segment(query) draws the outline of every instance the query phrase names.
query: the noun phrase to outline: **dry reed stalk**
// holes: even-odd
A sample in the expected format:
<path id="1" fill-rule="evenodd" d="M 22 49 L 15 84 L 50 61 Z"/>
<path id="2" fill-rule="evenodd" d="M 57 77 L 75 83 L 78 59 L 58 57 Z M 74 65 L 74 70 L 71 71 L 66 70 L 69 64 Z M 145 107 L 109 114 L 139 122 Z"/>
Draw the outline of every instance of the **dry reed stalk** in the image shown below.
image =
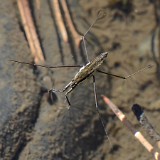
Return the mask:
<path id="1" fill-rule="evenodd" d="M 56 21 L 57 24 L 60 31 L 60 33 L 62 36 L 63 41 L 66 43 L 68 42 L 68 37 L 64 22 L 63 21 L 63 20 L 60 9 L 59 2 L 58 0 L 52 0 L 53 4 L 54 10 Z"/>
<path id="2" fill-rule="evenodd" d="M 37 10 L 40 10 L 41 6 L 41 4 L 40 0 L 36 0 L 36 6 Z"/>
<path id="3" fill-rule="evenodd" d="M 157 59 L 159 60 L 157 60 L 159 63 L 160 65 L 160 0 L 155 0 L 154 5 L 155 14 L 156 22 L 156 27 L 157 29 L 155 29 L 155 33 L 156 31 L 157 30 L 158 30 L 157 41 L 158 41 L 157 44 L 157 48 L 158 52 L 157 55 L 159 55 Z"/>
<path id="4" fill-rule="evenodd" d="M 31 51 L 32 55 L 33 53 L 35 63 L 38 64 L 40 63 L 44 63 L 44 57 L 41 49 L 40 44 L 36 31 L 33 21 L 31 14 L 30 8 L 29 7 L 28 0 L 18 0 L 18 5 L 22 21 L 24 28 L 27 38 Z"/>
<path id="5" fill-rule="evenodd" d="M 81 37 L 82 37 L 76 30 L 73 24 L 71 17 L 69 13 L 69 10 L 67 6 L 66 0 L 62 0 L 61 2 L 65 15 L 66 20 L 70 30 L 72 34 L 73 38 L 75 42 L 75 44 L 77 47 L 77 49 L 80 45 L 81 39 L 82 41 Z"/>
<path id="6" fill-rule="evenodd" d="M 160 156 L 159 152 L 157 152 L 154 148 L 144 137 L 141 133 L 142 132 L 137 131 L 132 124 L 123 113 L 119 110 L 117 106 L 112 103 L 106 96 L 102 96 L 104 101 L 105 101 L 105 102 L 112 110 L 115 114 L 120 120 L 128 129 L 143 146 L 153 155 L 155 160 L 160 160 Z"/>

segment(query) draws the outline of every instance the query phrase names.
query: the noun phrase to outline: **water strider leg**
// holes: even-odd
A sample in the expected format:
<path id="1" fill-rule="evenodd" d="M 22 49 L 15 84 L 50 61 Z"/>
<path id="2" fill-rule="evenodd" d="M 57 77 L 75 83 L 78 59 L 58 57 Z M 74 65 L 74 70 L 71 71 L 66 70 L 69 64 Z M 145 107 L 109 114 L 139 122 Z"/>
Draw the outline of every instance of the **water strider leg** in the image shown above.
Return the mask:
<path id="1" fill-rule="evenodd" d="M 52 92 L 57 92 L 61 93 L 66 91 L 70 86 L 71 88 L 72 82 L 72 81 L 68 83 L 64 88 L 59 90 L 53 89 L 52 89 L 48 91 L 49 93 Z M 72 88 L 73 88 L 73 87 L 72 86 Z"/>
<path id="2" fill-rule="evenodd" d="M 69 100 L 68 95 L 68 94 L 77 86 L 76 85 L 72 86 L 65 94 L 65 97 L 68 104 L 68 110 L 70 108 L 71 104 Z"/>
<path id="3" fill-rule="evenodd" d="M 133 72 L 133 73 L 126 76 L 121 76 L 109 73 L 102 71 L 98 69 L 97 70 L 99 73 L 106 74 L 110 76 L 112 76 L 123 79 L 127 79 L 130 78 L 135 75 L 145 70 L 146 69 L 153 67 L 151 66 L 153 65 L 149 65 L 145 66 L 145 67 L 140 69 L 135 72 Z"/>
<path id="4" fill-rule="evenodd" d="M 90 62 L 87 51 L 85 39 L 85 35 L 82 36 L 82 41 L 84 46 L 85 52 L 87 58 L 87 62 Z"/>
<path id="5" fill-rule="evenodd" d="M 94 91 L 95 103 L 96 109 L 98 113 L 99 117 L 100 120 L 104 129 L 106 135 L 109 141 L 109 137 L 107 131 L 106 131 L 103 119 L 101 116 L 99 111 L 97 99 L 96 88 L 95 76 L 93 74 L 92 78 L 93 76 L 93 83 Z"/>
<path id="6" fill-rule="evenodd" d="M 82 40 L 84 47 L 87 60 L 87 62 L 90 62 L 88 55 L 86 44 L 85 37 L 91 29 L 98 19 L 97 17 L 96 19 L 91 25 L 84 35 L 82 36 Z"/>
<path id="7" fill-rule="evenodd" d="M 70 109 L 71 104 L 67 95 L 65 95 L 66 100 L 68 104 L 68 107 L 66 108 Z"/>
<path id="8" fill-rule="evenodd" d="M 53 97 L 51 93 L 58 92 L 63 93 L 61 92 L 65 92 L 68 88 L 69 87 L 71 86 L 69 85 L 68 85 L 65 87 L 63 88 L 65 89 L 59 90 L 52 89 L 48 91 L 50 95 L 52 100 L 53 100 Z M 69 109 L 71 105 L 70 101 L 69 100 L 68 95 L 75 87 L 75 86 L 71 88 L 65 93 L 65 97 L 68 104 L 68 107 L 67 108 Z"/>
<path id="9" fill-rule="evenodd" d="M 97 70 L 97 72 L 111 76 L 123 79 L 126 79 L 126 77 L 117 75 L 110 73 L 99 70 Z"/>
<path id="10" fill-rule="evenodd" d="M 51 96 L 52 101 L 53 99 L 53 97 L 51 93 L 57 92 L 62 93 L 64 92 L 71 86 L 72 82 L 72 80 L 70 83 L 66 85 L 63 89 L 57 90 L 56 89 L 52 89 L 48 91 Z M 66 100 L 69 106 L 70 106 L 70 102 L 67 96 L 67 94 L 71 92 L 72 91 L 74 87 L 73 87 L 67 91 L 65 95 Z"/>
<path id="11" fill-rule="evenodd" d="M 89 28 L 82 36 L 82 41 L 84 46 L 86 57 L 88 62 L 90 62 L 87 51 L 85 38 L 88 33 L 97 21 L 98 20 L 104 17 L 106 14 L 104 11 L 105 10 L 99 10 L 97 14 L 97 17 L 96 18 Z"/>
<path id="12" fill-rule="evenodd" d="M 52 69 L 63 68 L 79 68 L 84 66 L 82 65 L 58 65 L 56 66 L 44 65 L 32 63 L 19 61 L 15 60 L 8 60 L 16 63 L 17 63 L 29 65 L 35 67 L 36 66 L 45 68 L 49 68 L 51 69 L 54 68 Z"/>

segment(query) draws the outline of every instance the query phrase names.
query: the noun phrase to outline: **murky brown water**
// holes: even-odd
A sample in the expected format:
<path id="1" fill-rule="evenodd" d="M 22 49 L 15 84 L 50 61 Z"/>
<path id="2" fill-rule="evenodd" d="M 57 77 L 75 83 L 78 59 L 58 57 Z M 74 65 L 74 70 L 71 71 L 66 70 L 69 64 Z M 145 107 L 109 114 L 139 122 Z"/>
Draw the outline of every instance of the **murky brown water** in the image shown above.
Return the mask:
<path id="1" fill-rule="evenodd" d="M 134 77 L 125 81 L 120 79 L 96 73 L 96 84 L 98 101 L 110 140 L 110 144 L 105 134 L 95 108 L 92 79 L 87 80 L 81 84 L 72 92 L 70 96 L 72 107 L 67 111 L 64 95 L 58 94 L 54 95 L 55 102 L 52 105 L 48 103 L 46 89 L 54 88 L 58 89 L 64 87 L 73 77 L 77 69 L 55 69 L 50 70 L 39 68 L 34 72 L 32 67 L 18 64 L 8 63 L 7 59 L 13 59 L 30 62 L 32 59 L 28 45 L 23 32 L 20 26 L 20 19 L 15 1 L 7 1 L 0 5 L 0 23 L 1 27 L 0 50 L 0 64 L 2 72 L 0 74 L 0 93 L 1 99 L 0 122 L 0 150 L 2 159 L 17 159 L 21 160 L 26 159 L 32 160 L 47 159 L 52 159 L 56 160 L 65 159 L 75 160 L 79 159 L 86 160 L 107 160 L 120 159 L 137 160 L 151 159 L 151 155 L 142 147 L 121 123 L 104 103 L 100 95 L 107 95 L 121 109 L 137 128 L 139 128 L 138 123 L 131 110 L 131 106 L 135 103 L 142 105 L 156 129 L 160 131 L 158 123 L 160 119 L 159 114 L 160 103 L 159 96 L 159 80 L 156 74 L 156 66 L 152 68 L 134 76 Z M 83 0 L 79 1 L 68 1 L 68 2 L 77 31 L 84 34 L 94 20 L 95 20 L 97 12 L 101 8 L 105 9 L 107 16 L 97 22 L 87 36 L 87 47 L 89 58 L 92 59 L 101 52 L 108 51 L 109 55 L 101 69 L 120 75 L 128 75 L 149 64 L 154 64 L 151 49 L 151 37 L 155 24 L 154 7 L 152 3 L 146 0 L 142 1 L 133 0 L 129 7 L 129 12 L 123 6 L 119 6 L 106 7 L 112 2 L 93 0 L 92 2 Z M 51 1 L 41 1 L 41 8 L 38 10 L 35 5 L 36 1 L 32 1 L 32 9 L 46 60 L 46 63 L 55 65 L 62 64 L 85 64 L 84 53 L 78 48 L 62 41 L 60 34 L 58 34 L 51 10 Z"/>

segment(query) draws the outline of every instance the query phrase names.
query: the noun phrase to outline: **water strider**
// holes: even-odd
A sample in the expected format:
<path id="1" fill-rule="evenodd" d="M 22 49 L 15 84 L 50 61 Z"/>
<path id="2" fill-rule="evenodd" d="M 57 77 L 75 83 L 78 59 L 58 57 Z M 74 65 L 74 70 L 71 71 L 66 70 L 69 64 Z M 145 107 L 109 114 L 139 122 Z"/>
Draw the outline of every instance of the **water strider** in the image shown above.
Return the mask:
<path id="1" fill-rule="evenodd" d="M 97 20 L 103 16 L 104 16 L 104 12 L 102 16 L 101 14 L 102 14 L 101 10 L 99 13 L 98 11 L 98 15 L 96 19 L 89 28 L 86 33 L 82 36 L 82 40 L 84 47 L 88 63 L 83 66 L 81 65 L 76 65 L 56 66 L 52 66 L 38 65 L 30 63 L 17 61 L 15 60 L 10 60 L 14 62 L 26 64 L 34 66 L 38 66 L 48 68 L 56 68 L 73 67 L 80 67 L 79 71 L 77 72 L 73 78 L 63 89 L 59 90 L 53 89 L 49 90 L 49 93 L 56 92 L 64 92 L 66 100 L 70 108 L 71 104 L 69 100 L 68 95 L 68 94 L 75 89 L 75 87 L 85 80 L 86 78 L 91 77 L 93 78 L 93 83 L 94 93 L 95 103 L 96 109 L 99 115 L 99 117 L 103 126 L 104 130 L 107 136 L 107 131 L 105 130 L 105 126 L 103 120 L 100 115 L 100 113 L 98 107 L 96 89 L 96 83 L 94 73 L 94 72 L 98 71 L 97 72 L 120 78 L 125 79 L 129 78 L 139 72 L 151 66 L 149 65 L 136 72 L 125 77 L 105 72 L 98 69 L 102 64 L 107 57 L 108 53 L 108 52 L 101 53 L 101 54 L 96 57 L 92 60 L 91 61 L 89 60 L 87 51 L 85 41 L 85 37 L 90 30 L 96 22 Z"/>

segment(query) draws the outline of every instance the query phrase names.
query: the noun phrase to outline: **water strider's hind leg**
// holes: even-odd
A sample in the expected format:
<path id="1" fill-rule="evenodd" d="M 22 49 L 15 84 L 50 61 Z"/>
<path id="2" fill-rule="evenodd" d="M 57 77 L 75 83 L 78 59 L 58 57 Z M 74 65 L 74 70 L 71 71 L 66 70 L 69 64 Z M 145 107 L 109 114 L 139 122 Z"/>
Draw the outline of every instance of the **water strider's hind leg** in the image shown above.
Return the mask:
<path id="1" fill-rule="evenodd" d="M 103 119 L 101 116 L 99 111 L 97 99 L 96 88 L 95 76 L 93 74 L 92 78 L 93 76 L 93 81 L 94 93 L 95 101 L 96 111 L 98 112 L 99 118 L 101 122 L 104 129 L 105 133 L 107 136 L 107 137 L 109 141 L 109 137 L 107 131 L 106 131 Z"/>

